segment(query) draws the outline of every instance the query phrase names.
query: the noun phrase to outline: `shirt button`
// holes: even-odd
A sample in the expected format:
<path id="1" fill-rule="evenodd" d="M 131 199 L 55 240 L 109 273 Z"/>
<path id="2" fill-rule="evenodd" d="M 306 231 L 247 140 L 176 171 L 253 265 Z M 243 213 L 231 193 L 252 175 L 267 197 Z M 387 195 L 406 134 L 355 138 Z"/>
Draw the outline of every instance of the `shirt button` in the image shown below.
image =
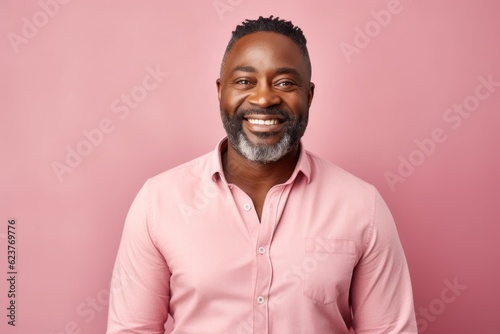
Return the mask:
<path id="1" fill-rule="evenodd" d="M 264 247 L 259 247 L 258 252 L 261 254 L 265 254 L 266 251 Z"/>
<path id="2" fill-rule="evenodd" d="M 247 203 L 243 205 L 243 207 L 245 211 L 249 211 L 251 209 L 251 205 Z"/>
<path id="3" fill-rule="evenodd" d="M 257 298 L 257 302 L 260 304 L 264 303 L 264 297 L 260 296 Z"/>

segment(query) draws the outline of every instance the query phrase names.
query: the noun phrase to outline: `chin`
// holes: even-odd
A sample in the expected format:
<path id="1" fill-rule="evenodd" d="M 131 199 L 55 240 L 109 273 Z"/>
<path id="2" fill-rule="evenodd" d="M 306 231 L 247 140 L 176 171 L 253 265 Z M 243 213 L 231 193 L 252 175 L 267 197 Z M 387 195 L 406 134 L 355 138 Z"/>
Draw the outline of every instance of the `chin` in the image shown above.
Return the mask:
<path id="1" fill-rule="evenodd" d="M 279 160 L 292 150 L 294 146 L 291 142 L 291 138 L 289 134 L 283 135 L 276 144 L 261 145 L 252 143 L 244 133 L 240 133 L 237 141 L 233 147 L 239 153 L 248 160 L 261 163 L 268 163 L 275 162 Z"/>

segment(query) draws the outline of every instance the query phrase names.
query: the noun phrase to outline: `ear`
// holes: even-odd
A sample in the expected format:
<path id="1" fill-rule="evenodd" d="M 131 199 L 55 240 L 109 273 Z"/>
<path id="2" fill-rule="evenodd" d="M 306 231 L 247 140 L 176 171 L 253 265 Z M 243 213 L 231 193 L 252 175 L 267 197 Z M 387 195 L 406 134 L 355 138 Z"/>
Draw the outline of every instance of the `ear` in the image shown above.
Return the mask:
<path id="1" fill-rule="evenodd" d="M 217 90 L 218 94 L 218 99 L 220 103 L 221 97 L 221 80 L 219 77 L 216 81 Z"/>
<path id="2" fill-rule="evenodd" d="M 315 84 L 311 82 L 310 81 L 310 85 L 308 93 L 308 105 L 310 108 L 314 95 Z"/>

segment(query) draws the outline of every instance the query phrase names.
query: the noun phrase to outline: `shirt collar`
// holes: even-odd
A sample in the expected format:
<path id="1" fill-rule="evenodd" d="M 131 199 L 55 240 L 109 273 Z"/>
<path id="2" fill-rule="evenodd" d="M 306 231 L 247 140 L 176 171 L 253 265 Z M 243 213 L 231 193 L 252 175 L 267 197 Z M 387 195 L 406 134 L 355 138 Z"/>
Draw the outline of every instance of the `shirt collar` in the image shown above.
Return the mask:
<path id="1" fill-rule="evenodd" d="M 228 144 L 227 136 L 219 141 L 214 150 L 210 159 L 210 170 L 209 168 L 210 175 L 213 181 L 216 182 L 219 180 L 223 180 L 223 182 L 227 184 L 224 174 L 222 164 L 222 160 L 221 156 L 223 152 L 227 150 Z M 285 184 L 292 183 L 296 178 L 299 173 L 303 174 L 306 178 L 307 183 L 310 183 L 311 179 L 311 168 L 309 158 L 304 146 L 301 140 L 300 145 L 300 155 L 293 173 L 289 179 Z"/>

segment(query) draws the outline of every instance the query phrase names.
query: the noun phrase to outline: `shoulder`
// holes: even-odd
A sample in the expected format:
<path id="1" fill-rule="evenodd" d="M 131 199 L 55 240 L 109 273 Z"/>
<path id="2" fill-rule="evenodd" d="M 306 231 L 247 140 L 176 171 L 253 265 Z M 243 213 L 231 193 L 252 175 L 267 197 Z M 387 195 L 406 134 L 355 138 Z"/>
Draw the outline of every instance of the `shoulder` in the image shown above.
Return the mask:
<path id="1" fill-rule="evenodd" d="M 332 187 L 332 190 L 341 190 L 344 192 L 360 194 L 365 193 L 373 195 L 374 186 L 331 162 L 327 161 L 313 153 L 306 151 L 307 157 L 311 167 L 311 183 L 316 182 L 328 187 Z"/>
<path id="2" fill-rule="evenodd" d="M 152 191 L 167 187 L 169 188 L 181 186 L 185 187 L 199 182 L 204 179 L 210 180 L 212 175 L 211 175 L 213 168 L 214 153 L 212 152 L 206 154 L 167 170 L 154 176 L 149 178 L 147 182 Z"/>

